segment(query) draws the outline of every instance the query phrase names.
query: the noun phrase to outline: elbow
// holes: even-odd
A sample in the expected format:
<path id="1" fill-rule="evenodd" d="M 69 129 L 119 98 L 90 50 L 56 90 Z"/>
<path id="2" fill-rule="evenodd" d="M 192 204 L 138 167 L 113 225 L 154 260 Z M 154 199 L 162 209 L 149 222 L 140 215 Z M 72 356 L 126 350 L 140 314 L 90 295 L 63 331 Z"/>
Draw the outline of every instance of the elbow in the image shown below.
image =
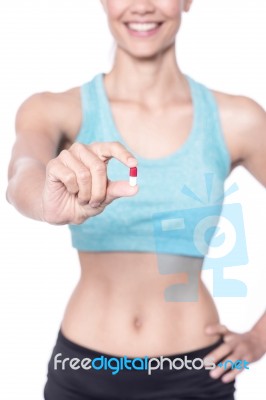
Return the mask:
<path id="1" fill-rule="evenodd" d="M 14 182 L 14 178 L 15 174 L 14 167 L 12 162 L 10 162 L 8 169 L 7 177 L 8 181 L 8 183 L 6 189 L 6 194 L 5 192 L 6 200 L 7 202 L 12 205 L 12 197 L 13 197 L 12 193 L 12 189 Z"/>
<path id="2" fill-rule="evenodd" d="M 5 195 L 6 196 L 6 200 L 10 205 L 11 203 L 9 199 L 8 189 L 10 188 L 7 187 Z"/>
<path id="3" fill-rule="evenodd" d="M 7 186 L 5 194 L 6 200 L 10 205 L 13 205 L 13 201 L 12 188 L 13 184 L 12 186 L 12 179 L 10 179 Z"/>

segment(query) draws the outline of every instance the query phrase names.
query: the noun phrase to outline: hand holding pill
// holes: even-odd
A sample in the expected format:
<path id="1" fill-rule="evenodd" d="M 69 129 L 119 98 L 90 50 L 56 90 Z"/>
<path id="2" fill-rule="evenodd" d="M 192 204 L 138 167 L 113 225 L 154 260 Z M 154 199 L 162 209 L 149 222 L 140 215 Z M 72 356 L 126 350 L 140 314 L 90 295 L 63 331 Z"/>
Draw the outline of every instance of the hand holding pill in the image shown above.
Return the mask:
<path id="1" fill-rule="evenodd" d="M 46 179 L 42 196 L 43 220 L 54 225 L 71 224 L 81 224 L 87 219 L 101 213 L 112 201 L 121 197 L 128 197 L 133 196 L 138 192 L 137 179 L 137 161 L 131 153 L 119 142 L 96 142 L 86 145 L 81 143 L 75 142 L 68 150 L 64 150 L 55 158 L 49 161 L 46 167 Z M 130 174 L 129 181 L 109 181 L 107 174 L 107 166 L 108 162 L 111 158 L 115 158 L 129 168 Z"/>

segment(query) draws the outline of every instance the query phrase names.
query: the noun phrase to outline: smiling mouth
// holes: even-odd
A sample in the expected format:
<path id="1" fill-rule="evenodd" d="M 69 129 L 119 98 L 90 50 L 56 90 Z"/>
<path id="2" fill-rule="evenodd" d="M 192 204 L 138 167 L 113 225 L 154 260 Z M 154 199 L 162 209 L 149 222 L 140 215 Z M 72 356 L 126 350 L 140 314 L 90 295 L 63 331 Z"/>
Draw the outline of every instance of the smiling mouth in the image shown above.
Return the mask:
<path id="1" fill-rule="evenodd" d="M 148 22 L 144 23 L 134 22 L 128 22 L 130 23 L 125 23 L 128 29 L 134 32 L 150 32 L 158 29 L 163 23 L 164 22 Z"/>

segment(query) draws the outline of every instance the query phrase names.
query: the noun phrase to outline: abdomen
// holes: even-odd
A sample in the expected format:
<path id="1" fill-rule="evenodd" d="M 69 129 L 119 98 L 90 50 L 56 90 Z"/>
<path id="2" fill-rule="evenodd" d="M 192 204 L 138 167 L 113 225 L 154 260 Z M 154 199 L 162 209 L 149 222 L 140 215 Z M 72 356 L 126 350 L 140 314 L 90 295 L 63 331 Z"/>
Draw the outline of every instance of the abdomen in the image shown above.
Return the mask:
<path id="1" fill-rule="evenodd" d="M 185 352 L 210 345 L 218 340 L 218 336 L 211 337 L 205 336 L 204 329 L 206 325 L 218 322 L 218 313 L 210 295 L 200 278 L 200 263 L 190 264 L 188 258 L 183 264 L 178 256 L 169 263 L 169 256 L 164 257 L 151 253 L 95 253 L 79 252 L 81 267 L 81 278 L 72 295 L 66 309 L 61 328 L 66 337 L 79 344 L 102 352 L 120 356 L 126 355 L 130 357 L 135 357 L 163 355 Z"/>

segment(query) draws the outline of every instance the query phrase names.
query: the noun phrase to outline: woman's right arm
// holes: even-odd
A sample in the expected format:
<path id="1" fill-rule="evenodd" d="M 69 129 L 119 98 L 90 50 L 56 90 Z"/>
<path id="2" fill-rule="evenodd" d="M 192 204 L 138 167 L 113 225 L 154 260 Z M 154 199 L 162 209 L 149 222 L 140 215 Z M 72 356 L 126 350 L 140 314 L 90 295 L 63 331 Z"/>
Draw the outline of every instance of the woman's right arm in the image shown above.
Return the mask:
<path id="1" fill-rule="evenodd" d="M 62 137 L 60 122 L 63 117 L 62 109 L 56 95 L 48 93 L 38 93 L 27 99 L 20 107 L 17 112 L 15 124 L 16 134 L 16 140 L 13 146 L 11 158 L 8 169 L 8 185 L 6 193 L 6 198 L 19 212 L 28 217 L 38 220 L 44 220 L 42 208 L 42 193 L 44 186 L 46 174 L 46 166 L 50 160 L 56 156 L 56 152 L 60 141 Z"/>
<path id="2" fill-rule="evenodd" d="M 62 100 L 62 94 L 41 93 L 32 96 L 21 105 L 16 116 L 16 138 L 8 170 L 8 185 L 6 195 L 7 200 L 21 213 L 27 217 L 57 225 L 71 224 L 81 224 L 88 218 L 101 213 L 107 205 L 117 198 L 124 196 L 131 196 L 137 194 L 138 188 L 129 186 L 128 182 L 112 182 L 107 179 L 107 163 L 113 156 L 128 167 L 133 167 L 137 165 L 137 160 L 118 142 L 93 143 L 89 145 L 78 143 L 72 144 L 68 150 L 64 150 L 57 155 L 59 144 L 71 125 L 71 111 Z"/>

